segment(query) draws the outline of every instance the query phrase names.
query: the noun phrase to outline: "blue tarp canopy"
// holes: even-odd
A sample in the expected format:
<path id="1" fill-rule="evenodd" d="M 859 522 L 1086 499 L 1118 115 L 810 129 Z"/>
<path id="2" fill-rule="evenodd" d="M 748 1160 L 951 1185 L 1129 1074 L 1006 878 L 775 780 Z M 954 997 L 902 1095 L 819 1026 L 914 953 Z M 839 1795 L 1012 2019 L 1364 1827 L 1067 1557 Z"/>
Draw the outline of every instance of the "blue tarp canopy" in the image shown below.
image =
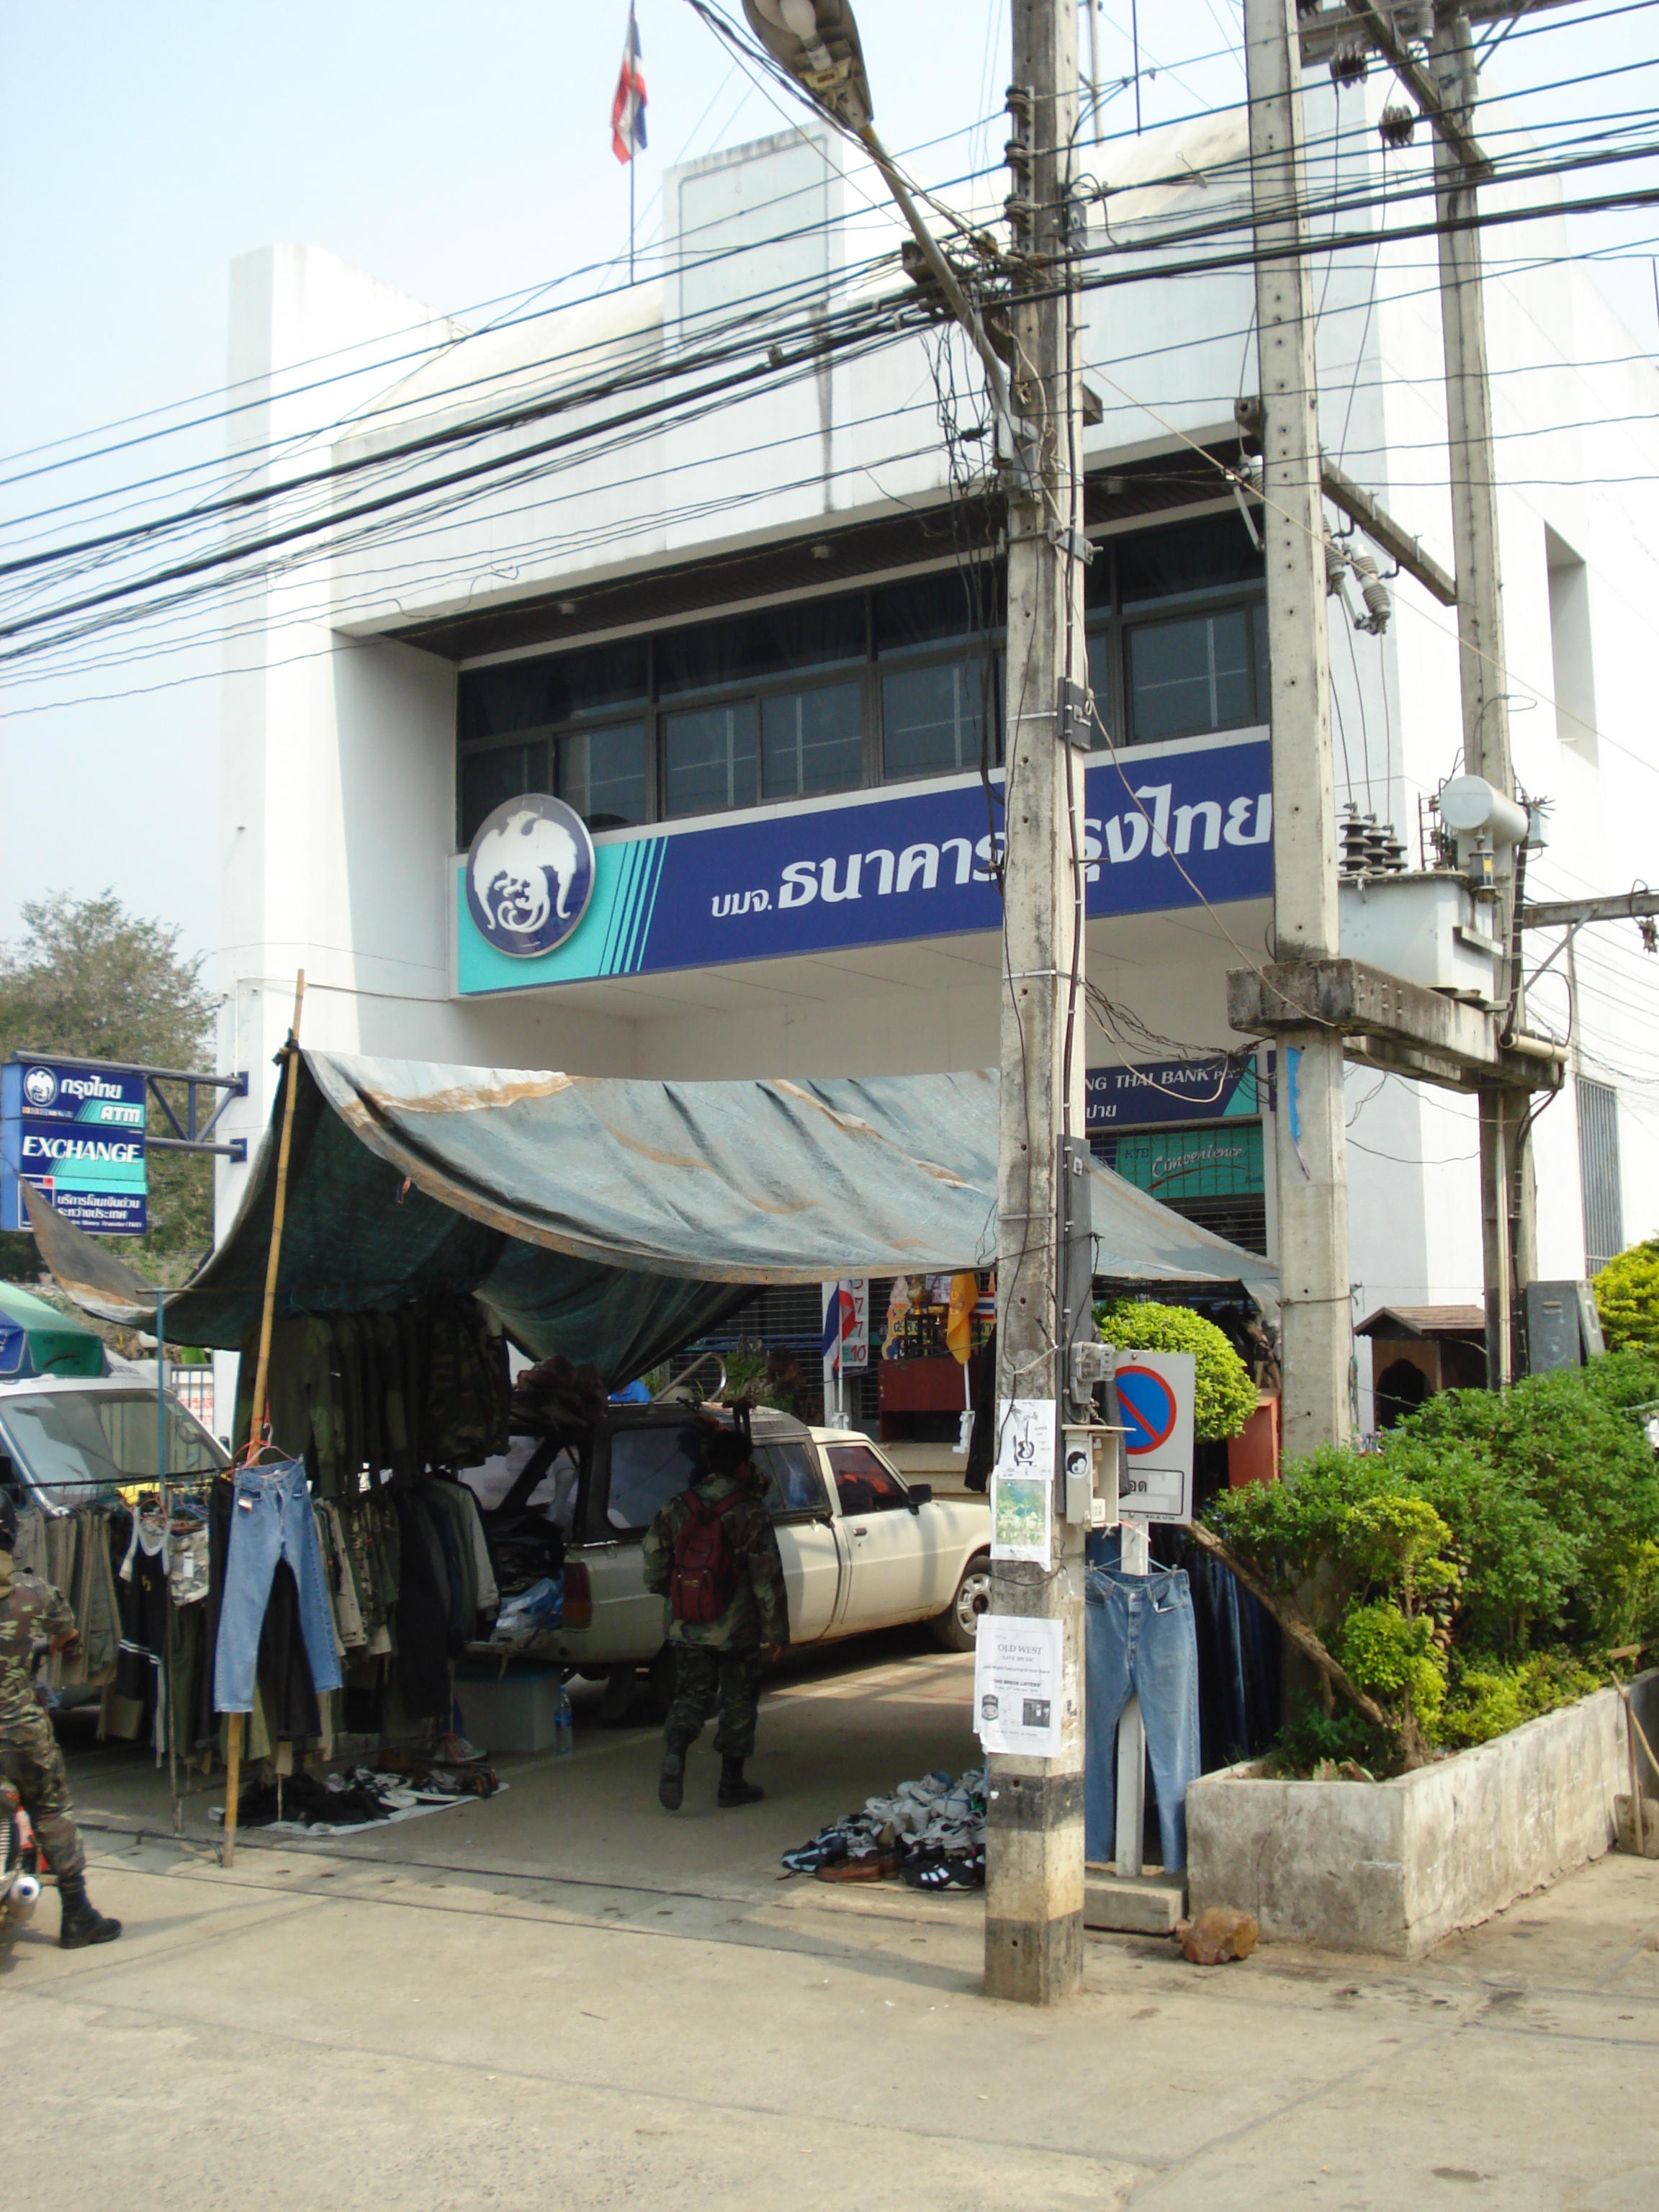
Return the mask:
<path id="1" fill-rule="evenodd" d="M 167 1299 L 167 1333 L 177 1341 L 235 1348 L 258 1317 L 270 1242 L 281 1115 L 289 1080 L 298 1081 L 278 1289 L 277 1314 L 390 1310 L 435 1292 L 474 1294 L 527 1352 L 593 1362 L 613 1383 L 636 1376 L 720 1322 L 761 1285 L 991 1266 L 997 1247 L 998 1077 L 992 1072 L 890 1078 L 676 1083 L 396 1061 L 308 1051 L 289 1066 L 238 1213 L 222 1244 L 195 1278 Z M 1097 1275 L 1162 1284 L 1239 1283 L 1271 1304 L 1275 1272 L 1266 1261 L 1192 1224 L 1123 1180 L 1097 1167 L 1092 1196 Z M 62 1222 L 31 1192 L 30 1211 L 47 1263 L 61 1285 L 88 1310 L 122 1322 L 153 1323 L 153 1296 L 111 1252 Z"/>

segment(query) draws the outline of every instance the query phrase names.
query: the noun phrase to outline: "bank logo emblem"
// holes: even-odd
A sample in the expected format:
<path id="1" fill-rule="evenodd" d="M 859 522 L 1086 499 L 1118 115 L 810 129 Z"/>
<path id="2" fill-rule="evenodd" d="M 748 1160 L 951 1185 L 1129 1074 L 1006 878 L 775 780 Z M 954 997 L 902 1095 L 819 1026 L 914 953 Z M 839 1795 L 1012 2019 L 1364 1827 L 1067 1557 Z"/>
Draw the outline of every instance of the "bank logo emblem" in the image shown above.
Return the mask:
<path id="1" fill-rule="evenodd" d="M 474 837 L 466 863 L 465 892 L 471 919 L 489 945 L 514 957 L 534 957 L 556 949 L 574 933 L 587 909 L 595 880 L 595 853 L 586 826 L 572 808 L 556 798 L 533 793 L 506 801 L 489 816 Z"/>
<path id="2" fill-rule="evenodd" d="M 47 1109 L 55 1103 L 58 1091 L 58 1079 L 52 1070 L 47 1066 L 35 1066 L 28 1068 L 23 1079 L 23 1093 L 27 1104 L 38 1109 Z"/>

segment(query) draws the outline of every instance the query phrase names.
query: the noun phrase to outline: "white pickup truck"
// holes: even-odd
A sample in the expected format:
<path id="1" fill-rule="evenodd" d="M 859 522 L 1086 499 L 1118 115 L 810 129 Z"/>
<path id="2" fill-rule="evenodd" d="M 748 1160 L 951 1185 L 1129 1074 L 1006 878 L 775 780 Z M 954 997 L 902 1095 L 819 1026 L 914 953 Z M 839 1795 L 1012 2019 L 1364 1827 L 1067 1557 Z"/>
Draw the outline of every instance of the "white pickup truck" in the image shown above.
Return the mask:
<path id="1" fill-rule="evenodd" d="M 921 1620 L 948 1650 L 972 1650 L 977 1617 L 990 1598 L 989 1520 L 983 1500 L 933 1498 L 930 1486 L 908 1482 L 869 1439 L 858 1431 L 806 1427 L 787 1416 L 758 1408 L 751 1417 L 757 1462 L 769 1475 L 768 1504 L 775 1523 L 787 1586 L 791 1649 Z M 699 1465 L 689 1406 L 615 1407 L 593 1437 L 586 1466 L 548 1446 L 525 1460 L 513 1503 L 543 1506 L 567 1531 L 562 1625 L 536 1638 L 533 1656 L 560 1661 L 584 1676 L 631 1680 L 634 1668 L 648 1668 L 660 1703 L 666 1691 L 666 1601 L 643 1587 L 642 1538 L 661 1505 L 695 1480 Z"/>

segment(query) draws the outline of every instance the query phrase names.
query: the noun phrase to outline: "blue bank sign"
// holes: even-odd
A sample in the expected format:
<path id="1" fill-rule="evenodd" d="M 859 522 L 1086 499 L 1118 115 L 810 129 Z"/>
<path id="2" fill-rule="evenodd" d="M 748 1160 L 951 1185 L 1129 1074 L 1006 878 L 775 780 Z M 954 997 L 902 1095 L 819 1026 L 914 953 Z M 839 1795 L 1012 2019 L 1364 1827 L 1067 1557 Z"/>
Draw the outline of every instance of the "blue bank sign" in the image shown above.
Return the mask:
<path id="1" fill-rule="evenodd" d="M 1182 1060 L 1151 1062 L 1089 1069 L 1086 1079 L 1086 1125 L 1091 1133 L 1259 1115 L 1261 1110 L 1255 1059 L 1207 1055 Z"/>
<path id="2" fill-rule="evenodd" d="M 510 955 L 490 942 L 472 917 L 471 869 L 457 861 L 457 984 L 461 995 L 815 954 L 866 945 L 999 930 L 1001 902 L 991 866 L 1003 842 L 1003 785 L 1000 772 L 987 792 L 979 782 L 877 795 L 621 836 L 598 845 L 581 924 L 539 958 Z M 1091 919 L 1267 896 L 1272 888 L 1272 810 L 1268 744 L 1266 737 L 1158 755 L 1090 760 L 1085 775 L 1086 906 Z"/>
<path id="3" fill-rule="evenodd" d="M 147 1227 L 146 1082 L 139 1073 L 68 1062 L 33 1060 L 0 1066 L 0 1230 L 26 1231 L 30 1228 L 19 1183 L 29 1182 L 76 1227 L 100 1235 L 144 1235 Z"/>

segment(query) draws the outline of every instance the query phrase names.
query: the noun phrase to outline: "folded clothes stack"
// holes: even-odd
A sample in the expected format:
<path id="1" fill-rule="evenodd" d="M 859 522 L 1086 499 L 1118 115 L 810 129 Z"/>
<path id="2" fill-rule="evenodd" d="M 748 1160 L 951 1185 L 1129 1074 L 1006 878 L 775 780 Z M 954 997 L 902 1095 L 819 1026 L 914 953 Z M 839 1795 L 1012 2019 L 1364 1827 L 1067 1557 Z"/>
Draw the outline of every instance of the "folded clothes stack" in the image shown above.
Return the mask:
<path id="1" fill-rule="evenodd" d="M 812 1874 L 827 1881 L 872 1881 L 894 1873 L 920 1889 L 976 1888 L 983 1885 L 985 1861 L 985 1772 L 981 1767 L 969 1770 L 955 1780 L 942 1769 L 899 1784 L 890 1797 L 871 1796 L 861 1809 L 829 1825 L 805 1844 L 783 1855 L 782 1863 L 792 1872 Z"/>
<path id="2" fill-rule="evenodd" d="M 493 1644 L 508 1646 L 526 1643 L 547 1631 L 557 1628 L 562 1622 L 563 1573 L 553 1577 L 544 1577 L 504 1602 L 498 1614 L 489 1639 Z"/>

